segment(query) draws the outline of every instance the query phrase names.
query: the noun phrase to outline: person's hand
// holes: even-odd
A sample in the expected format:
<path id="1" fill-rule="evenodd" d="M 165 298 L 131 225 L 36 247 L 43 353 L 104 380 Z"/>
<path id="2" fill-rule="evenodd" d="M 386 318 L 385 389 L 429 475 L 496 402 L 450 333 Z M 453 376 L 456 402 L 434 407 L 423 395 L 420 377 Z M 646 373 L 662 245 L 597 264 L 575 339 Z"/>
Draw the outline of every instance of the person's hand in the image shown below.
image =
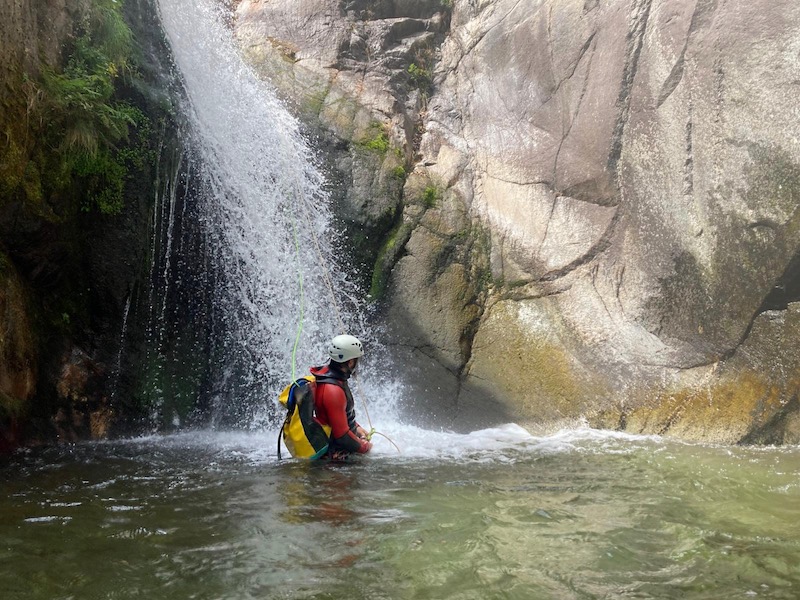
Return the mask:
<path id="1" fill-rule="evenodd" d="M 368 440 L 369 436 L 368 432 L 362 427 L 359 424 L 356 428 L 356 435 L 360 438 L 364 440 Z"/>

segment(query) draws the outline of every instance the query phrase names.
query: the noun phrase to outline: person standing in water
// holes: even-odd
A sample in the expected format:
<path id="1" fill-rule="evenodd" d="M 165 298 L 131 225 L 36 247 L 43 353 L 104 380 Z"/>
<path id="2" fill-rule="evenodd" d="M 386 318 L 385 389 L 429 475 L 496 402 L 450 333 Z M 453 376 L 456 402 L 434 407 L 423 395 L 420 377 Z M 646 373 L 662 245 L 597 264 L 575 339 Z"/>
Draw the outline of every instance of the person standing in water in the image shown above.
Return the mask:
<path id="1" fill-rule="evenodd" d="M 330 361 L 327 365 L 311 368 L 311 372 L 316 378 L 315 409 L 318 423 L 332 427 L 328 453 L 331 458 L 343 458 L 352 453 L 364 454 L 370 451 L 372 447 L 367 431 L 356 422 L 353 396 L 348 384 L 348 380 L 357 367 L 359 359 L 364 355 L 362 343 L 352 335 L 340 335 L 333 338 L 329 348 Z"/>

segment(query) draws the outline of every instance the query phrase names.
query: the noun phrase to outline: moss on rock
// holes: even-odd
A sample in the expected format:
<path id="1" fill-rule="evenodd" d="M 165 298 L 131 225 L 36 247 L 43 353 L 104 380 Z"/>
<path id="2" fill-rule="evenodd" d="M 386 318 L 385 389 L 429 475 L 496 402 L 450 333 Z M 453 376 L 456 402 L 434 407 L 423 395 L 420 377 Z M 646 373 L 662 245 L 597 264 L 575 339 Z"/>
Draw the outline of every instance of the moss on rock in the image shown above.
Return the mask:
<path id="1" fill-rule="evenodd" d="M 474 341 L 468 377 L 480 381 L 492 381 L 498 387 L 494 397 L 508 400 L 507 409 L 518 419 L 535 427 L 548 423 L 558 423 L 568 419 L 577 419 L 593 409 L 596 400 L 613 394 L 609 384 L 576 360 L 568 348 L 555 333 L 558 325 L 547 298 L 520 301 L 500 300 L 488 308 Z"/>
<path id="2" fill-rule="evenodd" d="M 154 89 L 134 63 L 143 57 L 126 21 L 132 13 L 145 12 L 144 2 L 123 14 L 136 1 L 96 0 L 69 0 L 59 3 L 28 3 L 31 10 L 15 12 L 13 22 L 0 22 L 0 33 L 11 33 L 15 46 L 0 56 L 0 128 L 6 143 L 0 145 L 0 244 L 4 265 L 0 280 L 4 301 L 20 308 L 6 315 L 13 324 L 4 331 L 26 330 L 24 344 L 18 339 L 3 351 L 17 357 L 2 364 L 17 374 L 5 378 L 26 391 L 9 391 L 0 383 L 6 413 L 16 415 L 15 439 L 72 440 L 105 435 L 119 415 L 109 404 L 110 364 L 120 355 L 118 347 L 126 303 L 147 274 L 146 265 L 156 153 L 163 132 L 154 125 L 170 110 L 163 91 L 149 96 Z M 0 35 L 0 47 L 4 48 L 8 38 Z"/>

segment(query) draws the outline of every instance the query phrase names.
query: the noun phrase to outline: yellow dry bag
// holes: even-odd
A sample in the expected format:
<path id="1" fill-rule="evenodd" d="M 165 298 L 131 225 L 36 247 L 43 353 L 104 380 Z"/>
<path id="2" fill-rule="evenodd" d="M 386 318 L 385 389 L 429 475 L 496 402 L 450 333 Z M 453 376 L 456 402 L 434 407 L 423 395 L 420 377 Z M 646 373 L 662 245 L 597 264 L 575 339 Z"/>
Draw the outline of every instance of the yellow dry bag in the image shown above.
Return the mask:
<path id="1" fill-rule="evenodd" d="M 279 402 L 288 410 L 278 440 L 278 459 L 282 458 L 280 444 L 282 438 L 291 455 L 296 458 L 315 460 L 325 455 L 328 449 L 331 428 L 320 424 L 315 420 L 314 399 L 316 388 L 316 378 L 311 374 L 295 381 L 286 387 L 279 396 Z"/>

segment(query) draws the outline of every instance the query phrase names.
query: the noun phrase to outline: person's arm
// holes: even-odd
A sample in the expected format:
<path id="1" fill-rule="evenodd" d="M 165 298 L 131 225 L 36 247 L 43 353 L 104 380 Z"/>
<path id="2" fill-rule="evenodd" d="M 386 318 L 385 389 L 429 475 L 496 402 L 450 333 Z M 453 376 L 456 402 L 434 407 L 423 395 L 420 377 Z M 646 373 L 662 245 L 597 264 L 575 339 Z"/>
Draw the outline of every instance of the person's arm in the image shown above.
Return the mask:
<path id="1" fill-rule="evenodd" d="M 349 452 L 366 453 L 371 449 L 372 445 L 368 440 L 362 439 L 351 430 L 348 423 L 346 408 L 347 401 L 343 390 L 337 387 L 331 385 L 326 387 L 332 388 L 325 398 L 327 414 L 331 428 L 331 438 L 341 447 Z"/>

